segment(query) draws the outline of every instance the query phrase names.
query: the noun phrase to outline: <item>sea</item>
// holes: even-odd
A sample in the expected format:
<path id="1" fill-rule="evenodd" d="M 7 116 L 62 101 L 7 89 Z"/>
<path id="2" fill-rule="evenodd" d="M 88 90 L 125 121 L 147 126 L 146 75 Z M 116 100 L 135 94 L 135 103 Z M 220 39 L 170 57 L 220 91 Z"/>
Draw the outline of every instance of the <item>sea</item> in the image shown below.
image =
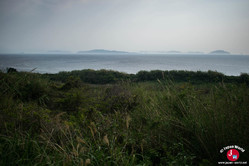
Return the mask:
<path id="1" fill-rule="evenodd" d="M 6 69 L 11 67 L 16 69 L 19 71 L 24 71 L 40 73 L 57 73 L 63 71 L 67 71 L 89 69 L 98 70 L 102 69 L 111 70 L 128 73 L 132 73 L 134 74 L 142 70 L 146 71 L 157 70 L 173 70 L 196 71 L 206 71 L 210 70 L 215 71 L 222 73 L 226 75 L 232 75 L 237 76 L 243 73 L 249 73 L 249 55 L 228 55 L 194 54 L 0 54 L 0 70 L 6 71 Z"/>

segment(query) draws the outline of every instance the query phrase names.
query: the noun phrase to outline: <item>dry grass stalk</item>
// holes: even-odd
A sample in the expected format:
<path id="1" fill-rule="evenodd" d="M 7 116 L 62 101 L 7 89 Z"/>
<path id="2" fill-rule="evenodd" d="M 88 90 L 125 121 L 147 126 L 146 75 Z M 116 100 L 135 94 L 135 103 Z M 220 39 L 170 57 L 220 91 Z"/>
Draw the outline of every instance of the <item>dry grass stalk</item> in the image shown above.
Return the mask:
<path id="1" fill-rule="evenodd" d="M 130 115 L 127 115 L 126 118 L 126 127 L 128 130 L 129 126 L 131 119 Z"/>
<path id="2" fill-rule="evenodd" d="M 80 158 L 80 166 L 84 166 L 84 162 L 83 159 Z"/>
<path id="3" fill-rule="evenodd" d="M 95 141 L 94 132 L 91 126 L 88 126 L 89 130 L 90 128 L 91 134 L 92 136 Z"/>
<path id="4" fill-rule="evenodd" d="M 87 148 L 85 147 L 81 147 L 80 152 L 80 153 L 84 153 L 87 152 Z"/>
<path id="5" fill-rule="evenodd" d="M 95 134 L 97 133 L 97 129 L 95 124 L 96 123 L 92 122 L 89 124 L 91 125 L 93 130 Z"/>
<path id="6" fill-rule="evenodd" d="M 78 143 L 81 143 L 87 145 L 87 144 L 84 140 L 77 136 L 76 139 Z"/>
<path id="7" fill-rule="evenodd" d="M 85 166 L 89 165 L 90 163 L 91 165 L 91 160 L 90 159 L 86 159 L 85 164 Z"/>
<path id="8" fill-rule="evenodd" d="M 109 146 L 109 141 L 107 136 L 106 134 L 103 138 L 103 142 Z"/>
<path id="9" fill-rule="evenodd" d="M 65 114 L 65 112 L 62 112 L 58 114 L 54 117 L 56 123 L 59 124 L 61 120 L 61 116 Z"/>

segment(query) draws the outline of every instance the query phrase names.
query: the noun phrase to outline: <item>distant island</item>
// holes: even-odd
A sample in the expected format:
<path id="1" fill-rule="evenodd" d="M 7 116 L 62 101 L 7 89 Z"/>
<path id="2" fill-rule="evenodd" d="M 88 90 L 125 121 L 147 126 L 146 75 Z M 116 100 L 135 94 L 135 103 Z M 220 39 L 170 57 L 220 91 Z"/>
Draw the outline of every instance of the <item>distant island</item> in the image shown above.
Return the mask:
<path id="1" fill-rule="evenodd" d="M 221 55 L 225 54 L 229 54 L 231 53 L 223 50 L 216 50 L 209 53 L 210 54 L 223 54 Z"/>
<path id="2" fill-rule="evenodd" d="M 128 54 L 129 52 L 122 51 L 110 50 L 99 49 L 95 49 L 93 50 L 83 51 L 79 51 L 76 53 L 81 54 Z"/>

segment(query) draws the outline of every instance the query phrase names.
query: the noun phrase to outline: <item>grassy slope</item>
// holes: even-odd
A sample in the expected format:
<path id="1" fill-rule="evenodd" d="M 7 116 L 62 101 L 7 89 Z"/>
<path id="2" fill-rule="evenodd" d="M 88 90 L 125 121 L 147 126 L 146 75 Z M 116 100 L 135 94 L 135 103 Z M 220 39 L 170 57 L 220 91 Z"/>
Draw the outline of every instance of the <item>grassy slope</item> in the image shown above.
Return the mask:
<path id="1" fill-rule="evenodd" d="M 218 152 L 221 148 L 228 145 L 238 145 L 247 150 L 249 146 L 248 142 L 249 134 L 248 126 L 249 106 L 249 86 L 238 78 L 232 77 L 230 83 L 225 83 L 221 81 L 202 82 L 198 84 L 194 84 L 189 81 L 179 81 L 174 83 L 168 80 L 137 82 L 133 75 L 134 81 L 121 81 L 111 84 L 104 84 L 100 85 L 83 83 L 79 77 L 64 75 L 51 76 L 26 73 L 0 73 L 0 147 L 0 165 L 49 165 L 99 165 L 214 165 L 219 161 L 226 161 L 225 155 Z M 247 151 L 241 155 L 241 160 L 247 156 Z M 104 82 L 116 76 L 111 74 Z M 196 78 L 193 72 L 191 78 Z M 131 79 L 121 74 L 123 78 Z M 59 77 L 63 78 L 61 83 Z"/>

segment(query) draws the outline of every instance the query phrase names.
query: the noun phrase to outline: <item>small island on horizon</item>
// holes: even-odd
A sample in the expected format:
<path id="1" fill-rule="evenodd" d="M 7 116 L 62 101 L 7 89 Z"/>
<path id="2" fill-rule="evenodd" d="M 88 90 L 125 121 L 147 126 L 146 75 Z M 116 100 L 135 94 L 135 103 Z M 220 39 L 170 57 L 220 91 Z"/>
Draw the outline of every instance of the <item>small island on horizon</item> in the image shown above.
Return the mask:
<path id="1" fill-rule="evenodd" d="M 92 49 L 94 50 L 83 51 L 79 51 L 76 53 L 81 54 L 127 54 L 130 52 L 120 51 L 112 50 L 98 49 Z"/>
<path id="2" fill-rule="evenodd" d="M 216 50 L 209 53 L 210 54 L 218 54 L 222 55 L 220 54 L 225 55 L 225 54 L 228 55 L 230 54 L 230 52 L 223 50 Z"/>

